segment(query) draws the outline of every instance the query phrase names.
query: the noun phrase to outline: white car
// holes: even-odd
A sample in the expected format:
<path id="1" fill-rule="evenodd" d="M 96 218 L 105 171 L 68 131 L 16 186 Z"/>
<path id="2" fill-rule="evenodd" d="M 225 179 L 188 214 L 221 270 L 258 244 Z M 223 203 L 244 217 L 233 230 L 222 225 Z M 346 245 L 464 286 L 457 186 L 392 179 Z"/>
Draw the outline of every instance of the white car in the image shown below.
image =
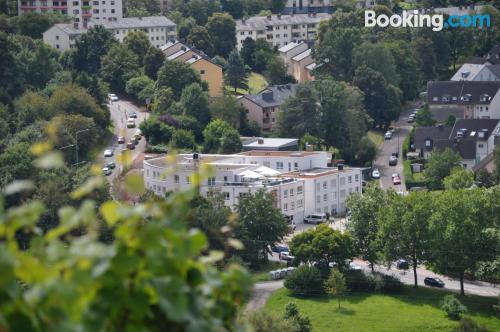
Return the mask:
<path id="1" fill-rule="evenodd" d="M 379 179 L 380 177 L 380 173 L 378 169 L 374 169 L 376 170 L 373 170 L 372 174 L 372 178 L 375 179 Z"/>
<path id="2" fill-rule="evenodd" d="M 134 128 L 136 126 L 135 121 L 133 118 L 129 118 L 127 121 L 127 128 Z"/>
<path id="3" fill-rule="evenodd" d="M 309 224 L 319 224 L 323 223 L 327 221 L 327 218 L 325 213 L 315 213 L 317 214 L 312 214 L 305 217 L 304 219 L 304 223 Z"/>
<path id="4" fill-rule="evenodd" d="M 113 151 L 110 149 L 106 149 L 104 152 L 104 157 L 112 157 L 113 155 Z"/>
<path id="5" fill-rule="evenodd" d="M 350 262 L 349 265 L 349 269 L 352 270 L 361 270 L 361 267 L 353 262 Z"/>
<path id="6" fill-rule="evenodd" d="M 119 99 L 116 94 L 111 94 L 113 93 L 109 94 L 108 93 L 108 97 L 110 101 L 118 101 Z"/>
<path id="7" fill-rule="evenodd" d="M 112 170 L 108 167 L 104 167 L 103 169 L 102 167 L 102 171 L 105 176 L 108 176 L 112 174 Z"/>
<path id="8" fill-rule="evenodd" d="M 386 140 L 390 140 L 392 137 L 392 133 L 391 131 L 387 131 L 384 136 L 384 137 Z"/>
<path id="9" fill-rule="evenodd" d="M 280 252 L 279 255 L 279 257 L 281 260 L 290 261 L 294 259 L 294 256 L 291 256 L 289 252 Z"/>

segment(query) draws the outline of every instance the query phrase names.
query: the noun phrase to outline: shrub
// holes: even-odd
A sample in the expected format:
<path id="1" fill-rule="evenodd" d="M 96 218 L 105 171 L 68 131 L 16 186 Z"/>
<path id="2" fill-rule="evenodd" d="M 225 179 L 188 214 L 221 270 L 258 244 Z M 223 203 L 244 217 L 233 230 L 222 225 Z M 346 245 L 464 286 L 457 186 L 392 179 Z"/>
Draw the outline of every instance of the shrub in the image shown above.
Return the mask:
<path id="1" fill-rule="evenodd" d="M 287 289 L 291 290 L 294 294 L 299 295 L 318 295 L 323 293 L 323 281 L 319 269 L 315 267 L 306 265 L 302 265 L 296 269 L 293 273 L 286 278 L 284 285 Z"/>
<path id="2" fill-rule="evenodd" d="M 477 323 L 467 318 L 464 318 L 460 320 L 459 324 L 454 331 L 455 332 L 488 332 L 490 331 L 486 328 L 477 324 Z"/>
<path id="3" fill-rule="evenodd" d="M 288 302 L 285 307 L 284 319 L 291 323 L 293 328 L 288 331 L 295 332 L 308 332 L 312 331 L 312 326 L 310 320 L 307 316 L 302 316 L 300 313 L 296 303 L 292 302 Z"/>
<path id="4" fill-rule="evenodd" d="M 373 291 L 375 288 L 375 283 L 373 279 L 365 274 L 362 270 L 348 270 L 344 272 L 345 279 L 347 288 L 352 291 Z"/>
<path id="5" fill-rule="evenodd" d="M 168 153 L 168 149 L 167 146 L 163 145 L 148 145 L 146 151 L 146 153 L 157 153 L 159 154 Z"/>
<path id="6" fill-rule="evenodd" d="M 467 311 L 467 309 L 455 296 L 451 295 L 446 295 L 443 300 L 441 306 L 442 310 L 444 310 L 450 318 L 455 319 L 459 319 L 461 315 Z"/>
<path id="7" fill-rule="evenodd" d="M 253 332 L 281 331 L 294 331 L 294 326 L 293 322 L 263 310 L 257 311 L 251 311 L 245 316 L 244 321 L 251 327 Z"/>

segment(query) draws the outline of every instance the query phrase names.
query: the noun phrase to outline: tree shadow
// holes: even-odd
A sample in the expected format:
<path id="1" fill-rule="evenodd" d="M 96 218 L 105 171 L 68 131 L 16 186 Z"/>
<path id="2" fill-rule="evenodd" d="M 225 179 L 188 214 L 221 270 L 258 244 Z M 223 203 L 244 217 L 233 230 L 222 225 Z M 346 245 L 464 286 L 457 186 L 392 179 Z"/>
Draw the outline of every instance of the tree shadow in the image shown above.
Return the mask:
<path id="1" fill-rule="evenodd" d="M 357 312 L 355 310 L 348 308 L 340 306 L 342 307 L 338 308 L 338 306 L 335 311 L 337 313 L 339 313 L 343 315 L 353 315 Z"/>

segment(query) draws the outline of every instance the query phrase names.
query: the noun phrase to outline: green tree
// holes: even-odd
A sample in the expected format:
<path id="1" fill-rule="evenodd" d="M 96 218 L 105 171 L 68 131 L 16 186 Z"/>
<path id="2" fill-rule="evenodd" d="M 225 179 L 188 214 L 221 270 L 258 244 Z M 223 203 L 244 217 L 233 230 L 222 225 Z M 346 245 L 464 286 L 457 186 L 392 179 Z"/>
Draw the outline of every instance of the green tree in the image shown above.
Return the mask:
<path id="1" fill-rule="evenodd" d="M 347 290 L 345 278 L 340 271 L 336 269 L 332 269 L 330 274 L 328 278 L 324 284 L 325 291 L 329 296 L 333 297 L 337 297 L 338 301 L 338 308 L 340 309 L 341 302 L 340 301 L 345 294 Z"/>
<path id="2" fill-rule="evenodd" d="M 169 88 L 172 90 L 173 94 L 176 99 L 180 97 L 183 89 L 193 83 L 197 83 L 202 84 L 200 75 L 187 64 L 182 62 L 176 61 L 166 61 L 159 71 L 158 74 L 157 86 L 161 88 Z"/>
<path id="3" fill-rule="evenodd" d="M 396 63 L 390 51 L 385 45 L 377 43 L 365 42 L 355 47 L 353 54 L 353 64 L 354 68 L 364 67 L 365 66 L 374 70 L 382 74 L 388 84 L 399 86 L 400 78 L 396 68 Z"/>
<path id="4" fill-rule="evenodd" d="M 270 85 L 277 85 L 284 84 L 289 82 L 289 77 L 287 71 L 287 66 L 281 57 L 277 56 L 273 56 L 275 57 L 271 58 L 267 65 L 265 75 Z"/>
<path id="5" fill-rule="evenodd" d="M 293 323 L 283 318 L 264 309 L 256 311 L 250 311 L 245 314 L 243 321 L 251 327 L 253 332 L 283 331 L 293 331 L 294 327 Z"/>
<path id="6" fill-rule="evenodd" d="M 433 152 L 427 163 L 426 169 L 424 170 L 424 174 L 428 183 L 428 186 L 432 189 L 436 189 L 443 188 L 443 180 L 451 174 L 452 169 L 460 166 L 460 161 L 461 159 L 459 155 L 451 149 L 448 148 L 442 151 L 437 150 Z"/>
<path id="7" fill-rule="evenodd" d="M 234 20 L 229 14 L 225 13 L 214 13 L 208 20 L 206 27 L 209 33 L 212 38 L 213 43 L 216 54 L 227 58 L 236 45 L 236 25 Z"/>
<path id="8" fill-rule="evenodd" d="M 395 61 L 396 71 L 400 77 L 399 87 L 402 92 L 402 96 L 404 100 L 412 100 L 418 97 L 420 87 L 420 83 L 422 80 L 420 69 L 420 65 L 418 57 L 415 51 L 407 41 L 400 40 L 387 43 L 386 46 L 391 53 Z"/>
<path id="9" fill-rule="evenodd" d="M 355 254 L 354 242 L 351 236 L 332 229 L 327 225 L 324 224 L 300 233 L 294 236 L 289 244 L 292 252 L 298 262 L 307 263 L 315 263 L 323 271 L 329 270 L 329 263 L 336 263 L 339 268 L 346 268 L 346 260 L 351 259 Z"/>
<path id="10" fill-rule="evenodd" d="M 219 119 L 223 120 L 231 125 L 236 128 L 240 128 L 240 123 L 241 115 L 240 117 L 241 112 L 244 112 L 243 108 L 241 104 L 235 97 L 228 95 L 224 95 L 216 98 L 211 98 L 209 106 L 211 117 L 215 119 Z"/>
<path id="11" fill-rule="evenodd" d="M 465 169 L 462 167 L 457 167 L 452 169 L 450 175 L 444 178 L 443 182 L 445 189 L 450 190 L 463 189 L 470 188 L 474 183 L 474 173 Z"/>
<path id="12" fill-rule="evenodd" d="M 363 136 L 360 141 L 358 147 L 356 151 L 355 157 L 359 164 L 365 166 L 371 164 L 372 161 L 376 158 L 377 154 L 377 147 L 373 141 L 366 136 Z"/>
<path id="13" fill-rule="evenodd" d="M 244 8 L 243 5 L 243 0 L 221 0 L 221 8 L 223 12 L 226 12 L 230 14 L 233 18 L 238 19 L 242 17 Z"/>
<path id="14" fill-rule="evenodd" d="M 75 51 L 72 56 L 73 67 L 77 70 L 85 71 L 91 74 L 97 74 L 101 68 L 101 60 L 108 52 L 117 42 L 112 33 L 100 25 L 91 28 L 83 35 L 76 39 L 75 44 Z"/>
<path id="15" fill-rule="evenodd" d="M 423 126 L 421 127 L 428 126 L 432 126 L 437 122 L 433 119 L 433 115 L 428 105 L 425 105 L 422 109 L 418 110 L 417 113 L 415 120 L 417 126 Z"/>
<path id="16" fill-rule="evenodd" d="M 255 65 L 255 53 L 257 49 L 255 40 L 251 37 L 247 37 L 243 42 L 242 47 L 240 53 L 242 59 L 245 65 L 249 66 L 250 68 L 254 69 Z"/>
<path id="17" fill-rule="evenodd" d="M 33 178 L 35 169 L 32 163 L 34 159 L 30 152 L 30 144 L 23 142 L 24 143 L 9 144 L 0 155 L 0 174 L 3 174 L 0 178 L 0 188 L 5 188 L 6 185 L 18 179 L 28 179 Z"/>
<path id="18" fill-rule="evenodd" d="M 480 187 L 490 188 L 496 184 L 496 180 L 493 174 L 491 173 L 486 169 L 480 169 L 476 174 L 476 179 L 475 183 Z"/>
<path id="19" fill-rule="evenodd" d="M 493 159 L 494 169 L 493 173 L 496 179 L 497 183 L 500 182 L 500 146 L 496 146 L 493 153 Z"/>
<path id="20" fill-rule="evenodd" d="M 166 145 L 170 142 L 174 131 L 174 128 L 161 122 L 155 117 L 151 116 L 140 124 L 140 128 L 143 134 L 150 145 L 157 145 L 161 144 Z"/>
<path id="21" fill-rule="evenodd" d="M 207 54 L 209 56 L 214 56 L 216 52 L 215 52 L 211 37 L 208 31 L 205 27 L 201 26 L 194 26 L 191 30 L 187 38 L 188 43 L 193 46 Z"/>
<path id="22" fill-rule="evenodd" d="M 263 262 L 267 261 L 267 256 L 270 251 L 270 247 L 282 241 L 289 231 L 288 225 L 280 210 L 275 207 L 273 198 L 271 194 L 261 190 L 252 195 L 240 197 L 236 209 L 238 215 L 237 224 L 237 228 L 235 231 L 236 237 L 243 242 L 244 248 L 242 251 L 237 253 L 244 261 L 248 262 L 253 266 L 258 266 Z"/>
<path id="23" fill-rule="evenodd" d="M 16 124 L 16 128 L 20 130 L 26 126 L 31 124 L 39 120 L 48 120 L 51 118 L 52 114 L 49 113 L 48 106 L 48 98 L 41 94 L 31 91 L 26 91 L 23 95 L 14 101 L 15 119 Z"/>
<path id="24" fill-rule="evenodd" d="M 419 60 L 420 66 L 420 71 L 422 74 L 424 81 L 428 81 L 434 79 L 436 75 L 436 53 L 435 55 L 434 45 L 431 40 L 426 38 L 418 37 L 412 42 L 412 47 L 417 54 Z"/>
<path id="25" fill-rule="evenodd" d="M 293 328 L 289 331 L 302 332 L 312 332 L 312 325 L 310 321 L 309 317 L 300 314 L 299 310 L 295 302 L 288 302 L 285 307 L 284 319 L 293 323 Z"/>
<path id="26" fill-rule="evenodd" d="M 144 68 L 145 74 L 149 76 L 152 80 L 156 80 L 158 72 L 164 63 L 166 59 L 164 54 L 159 48 L 150 47 L 144 57 Z"/>
<path id="27" fill-rule="evenodd" d="M 76 153 L 78 153 L 80 160 L 84 160 L 84 157 L 87 156 L 91 148 L 95 146 L 98 141 L 102 136 L 103 131 L 98 129 L 95 122 L 92 118 L 86 117 L 79 114 L 62 114 L 54 117 L 53 121 L 58 124 L 57 139 L 57 148 L 61 148 L 73 145 L 72 149 L 64 149 L 63 151 L 66 161 L 72 164 L 77 162 L 76 157 Z M 78 143 L 78 150 L 76 150 L 76 144 Z M 77 138 L 76 133 L 80 131 Z M 78 142 L 76 140 L 78 137 Z"/>
<path id="28" fill-rule="evenodd" d="M 210 121 L 210 114 L 208 102 L 208 96 L 207 92 L 203 91 L 202 87 L 197 83 L 192 83 L 192 84 L 184 88 L 181 96 L 180 101 L 183 106 L 185 110 L 185 115 L 191 116 L 195 118 L 199 121 L 202 126 L 206 126 Z"/>
<path id="29" fill-rule="evenodd" d="M 156 91 L 154 96 L 154 100 L 152 104 L 152 110 L 154 114 L 159 115 L 166 113 L 171 106 L 174 101 L 174 97 L 173 94 L 172 89 L 168 88 L 161 88 Z"/>
<path id="30" fill-rule="evenodd" d="M 68 19 L 62 15 L 48 13 L 26 12 L 16 17 L 11 18 L 10 22 L 13 29 L 15 33 L 23 35 L 30 37 L 34 39 L 42 39 L 43 33 L 55 24 L 62 23 Z"/>
<path id="31" fill-rule="evenodd" d="M 187 130 L 181 129 L 176 129 L 173 134 L 171 142 L 172 146 L 178 149 L 185 149 L 194 150 L 196 146 L 195 139 L 195 138 L 192 132 Z"/>
<path id="32" fill-rule="evenodd" d="M 448 127 L 453 127 L 456 121 L 456 117 L 454 115 L 450 114 L 446 120 L 445 124 L 444 125 Z"/>
<path id="33" fill-rule="evenodd" d="M 182 41 L 188 40 L 187 39 L 187 38 L 191 30 L 196 26 L 197 26 L 196 21 L 191 17 L 186 17 L 188 18 L 184 18 L 179 22 L 177 24 L 177 32 L 178 38 Z"/>
<path id="34" fill-rule="evenodd" d="M 145 75 L 140 76 L 134 77 L 130 79 L 126 82 L 125 88 L 125 92 L 140 101 L 144 103 L 144 99 L 140 98 L 142 96 L 141 93 L 144 89 L 148 89 L 148 91 L 154 91 L 154 81 L 149 78 L 149 77 Z"/>
<path id="35" fill-rule="evenodd" d="M 108 53 L 103 57 L 102 62 L 101 74 L 103 79 L 110 84 L 111 87 L 114 91 L 121 92 L 125 91 L 125 86 L 127 81 L 140 74 L 140 63 L 138 57 L 128 48 L 123 44 L 117 44 L 112 46 Z"/>
<path id="36" fill-rule="evenodd" d="M 391 200 L 387 208 L 381 210 L 379 234 L 383 247 L 383 253 L 384 259 L 388 262 L 403 258 L 407 260 L 411 265 L 413 269 L 414 279 L 414 287 L 418 286 L 417 268 L 419 264 L 426 262 L 429 258 L 427 254 L 430 250 L 430 243 L 431 235 L 429 229 L 429 220 L 432 214 L 432 206 L 433 202 L 432 195 L 427 192 L 414 192 L 407 196 L 392 195 Z"/>
<path id="37" fill-rule="evenodd" d="M 123 42 L 127 48 L 133 52 L 137 57 L 140 64 L 144 64 L 144 58 L 151 46 L 148 36 L 145 32 L 141 31 L 134 31 L 127 34 L 124 39 Z"/>
<path id="38" fill-rule="evenodd" d="M 235 50 L 229 54 L 228 63 L 225 72 L 225 83 L 230 86 L 234 88 L 234 92 L 236 93 L 237 89 L 244 89 L 244 90 L 248 89 L 248 80 L 247 75 L 244 64 L 238 52 Z"/>

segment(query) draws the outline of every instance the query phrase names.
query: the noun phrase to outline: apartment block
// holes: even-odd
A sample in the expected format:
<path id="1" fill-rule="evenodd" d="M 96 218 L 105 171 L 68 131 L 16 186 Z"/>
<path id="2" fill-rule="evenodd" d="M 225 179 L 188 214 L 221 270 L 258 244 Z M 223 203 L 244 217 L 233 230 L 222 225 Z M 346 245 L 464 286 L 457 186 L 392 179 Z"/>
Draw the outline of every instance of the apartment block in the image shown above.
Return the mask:
<path id="1" fill-rule="evenodd" d="M 308 14 L 274 15 L 253 17 L 236 21 L 236 26 L 237 48 L 240 50 L 245 39 L 248 38 L 256 39 L 261 38 L 266 40 L 272 45 L 279 48 L 291 42 L 295 42 L 301 40 L 315 40 L 317 30 L 321 21 L 330 19 L 332 15 L 325 13 L 310 13 Z"/>
<path id="2" fill-rule="evenodd" d="M 20 15 L 27 12 L 52 13 L 56 13 L 68 16 L 72 18 L 72 26 L 77 29 L 87 28 L 91 21 L 102 22 L 109 22 L 116 21 L 123 18 L 123 9 L 122 0 L 60 0 L 56 1 L 34 0 L 18 0 L 18 10 Z"/>
<path id="3" fill-rule="evenodd" d="M 176 24 L 163 16 L 155 16 L 151 17 L 131 17 L 110 21 L 90 21 L 87 26 L 89 28 L 97 25 L 101 25 L 112 33 L 118 41 L 122 42 L 128 33 L 135 31 L 141 31 L 145 32 L 149 39 L 152 46 L 159 48 L 172 38 L 176 37 Z M 56 24 L 42 34 L 44 42 L 53 47 L 62 51 L 72 48 L 77 38 L 89 30 L 86 28 L 80 28 L 73 24 Z"/>
<path id="4" fill-rule="evenodd" d="M 291 75 L 300 83 L 314 79 L 312 72 L 316 66 L 315 62 L 312 55 L 312 50 L 307 43 L 303 41 L 297 42 L 292 42 L 278 49 L 280 56 L 283 60 L 287 67 L 287 72 Z"/>

